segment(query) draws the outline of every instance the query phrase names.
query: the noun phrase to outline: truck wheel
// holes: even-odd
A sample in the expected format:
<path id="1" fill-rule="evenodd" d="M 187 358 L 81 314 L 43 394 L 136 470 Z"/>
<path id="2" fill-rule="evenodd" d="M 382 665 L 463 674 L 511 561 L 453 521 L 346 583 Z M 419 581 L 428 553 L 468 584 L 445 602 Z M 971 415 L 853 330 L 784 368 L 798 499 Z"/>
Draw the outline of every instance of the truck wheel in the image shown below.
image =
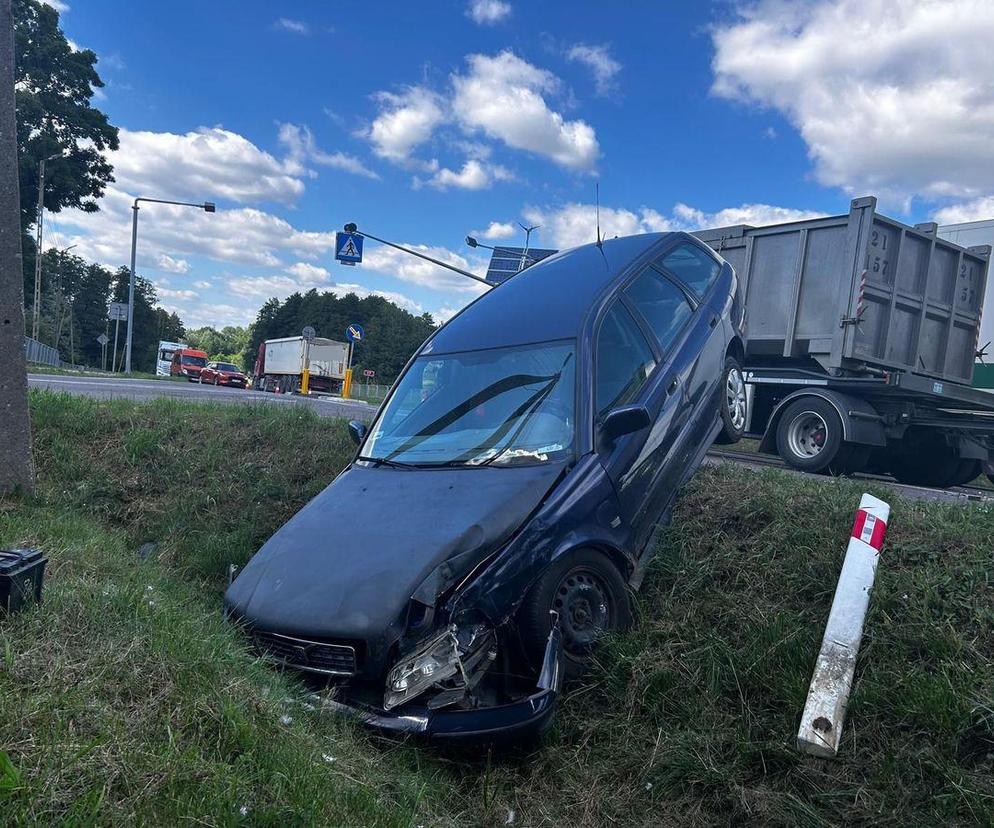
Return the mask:
<path id="1" fill-rule="evenodd" d="M 924 429 L 910 429 L 898 449 L 892 454 L 890 471 L 899 482 L 904 484 L 939 488 L 946 488 L 964 482 L 964 475 L 970 474 L 976 461 L 963 459 L 935 433 Z"/>
<path id="2" fill-rule="evenodd" d="M 565 554 L 551 564 L 527 593 L 518 614 L 519 634 L 531 666 L 540 663 L 552 624 L 551 611 L 558 613 L 562 639 L 564 672 L 570 678 L 581 675 L 590 665 L 595 642 L 603 633 L 623 630 L 629 626 L 632 619 L 627 585 L 615 564 L 603 553 L 589 549 L 579 549 Z"/>
<path id="3" fill-rule="evenodd" d="M 790 403 L 780 417 L 777 425 L 776 440 L 778 454 L 790 466 L 798 470 L 815 473 L 826 471 L 839 474 L 846 471 L 845 465 L 855 447 L 843 441 L 843 427 L 840 417 L 832 405 L 824 399 L 811 397 Z"/>
<path id="4" fill-rule="evenodd" d="M 740 364 L 734 357 L 728 356 L 725 360 L 721 386 L 721 412 L 722 428 L 715 440 L 719 444 L 734 444 L 740 440 L 745 430 L 747 414 L 747 402 L 744 378 Z"/>

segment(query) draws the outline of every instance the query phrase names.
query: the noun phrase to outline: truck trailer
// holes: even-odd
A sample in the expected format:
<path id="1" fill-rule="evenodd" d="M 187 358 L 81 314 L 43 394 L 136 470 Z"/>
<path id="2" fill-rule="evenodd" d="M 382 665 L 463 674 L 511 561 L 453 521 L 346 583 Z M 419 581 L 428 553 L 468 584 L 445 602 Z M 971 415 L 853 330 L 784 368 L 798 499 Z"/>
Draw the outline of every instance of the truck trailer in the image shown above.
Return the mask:
<path id="1" fill-rule="evenodd" d="M 341 393 L 348 361 L 349 344 L 328 339 L 316 337 L 308 344 L 302 336 L 266 340 L 260 344 L 253 370 L 253 387 L 258 390 L 294 393 L 300 390 L 306 360 L 309 365 L 309 390 L 337 394 Z"/>
<path id="2" fill-rule="evenodd" d="M 742 225 L 699 231 L 696 235 L 734 267 L 745 306 L 743 365 L 747 404 L 744 434 L 761 439 L 760 451 L 779 454 L 790 467 L 812 472 L 851 473 L 863 471 L 891 474 L 902 483 L 943 487 L 961 484 L 975 478 L 994 457 L 994 396 L 971 387 L 991 250 L 989 245 L 962 247 L 939 236 L 937 224 L 907 225 L 877 213 L 875 197 L 853 199 L 848 214 L 756 228 Z"/>

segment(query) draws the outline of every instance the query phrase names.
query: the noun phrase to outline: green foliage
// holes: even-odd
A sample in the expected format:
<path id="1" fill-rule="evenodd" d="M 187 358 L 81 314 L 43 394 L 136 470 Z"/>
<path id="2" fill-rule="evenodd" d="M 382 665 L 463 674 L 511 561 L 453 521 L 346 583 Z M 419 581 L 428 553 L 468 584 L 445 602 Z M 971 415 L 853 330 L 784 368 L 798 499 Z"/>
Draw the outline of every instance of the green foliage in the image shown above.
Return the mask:
<path id="1" fill-rule="evenodd" d="M 251 328 L 251 338 L 244 354 L 245 365 L 249 368 L 254 364 L 259 344 L 268 339 L 299 335 L 306 325 L 314 327 L 318 336 L 345 342 L 345 330 L 350 323 L 358 323 L 364 326 L 366 340 L 355 347 L 353 365 L 357 372 L 368 368 L 376 371 L 378 382 L 389 382 L 395 379 L 412 354 L 436 328 L 430 314 L 415 316 L 379 296 L 372 295 L 361 299 L 353 292 L 340 296 L 330 292 L 322 293 L 312 290 L 304 294 L 295 293 L 281 303 L 278 299 L 270 299 L 264 304 Z"/>
<path id="2" fill-rule="evenodd" d="M 200 349 L 208 353 L 210 359 L 233 363 L 243 368 L 251 366 L 242 365 L 244 353 L 248 345 L 250 333 L 248 327 L 226 326 L 219 331 L 212 327 L 208 326 L 187 331 L 184 340 L 191 347 Z"/>
<path id="3" fill-rule="evenodd" d="M 98 56 L 90 49 L 74 50 L 59 27 L 59 13 L 50 5 L 34 0 L 12 0 L 15 35 L 15 78 L 17 121 L 17 135 L 22 229 L 34 224 L 38 187 L 38 164 L 44 158 L 60 152 L 64 155 L 47 163 L 44 202 L 46 209 L 55 212 L 71 206 L 91 213 L 98 209 L 97 200 L 103 193 L 106 184 L 113 181 L 112 167 L 103 154 L 118 147 L 118 129 L 110 124 L 105 114 L 90 105 L 94 92 L 104 86 L 95 68 Z"/>
<path id="4" fill-rule="evenodd" d="M 136 274 L 134 304 L 134 332 L 132 346 L 132 370 L 154 373 L 159 341 L 181 341 L 185 333 L 183 323 L 175 313 L 169 313 L 156 305 L 157 297 L 154 285 L 148 279 Z M 113 276 L 112 301 L 127 303 L 129 288 L 130 270 L 122 265 Z M 118 352 L 118 365 L 124 360 L 126 326 L 122 324 Z"/>

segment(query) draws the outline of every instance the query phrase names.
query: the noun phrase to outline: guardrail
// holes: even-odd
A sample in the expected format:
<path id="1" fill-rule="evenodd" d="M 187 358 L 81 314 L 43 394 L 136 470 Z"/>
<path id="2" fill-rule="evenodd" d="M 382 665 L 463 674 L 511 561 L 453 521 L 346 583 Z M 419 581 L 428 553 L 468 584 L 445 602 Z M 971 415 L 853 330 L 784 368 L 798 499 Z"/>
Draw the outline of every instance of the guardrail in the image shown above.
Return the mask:
<path id="1" fill-rule="evenodd" d="M 25 336 L 25 354 L 27 363 L 47 365 L 58 368 L 81 371 L 85 370 L 85 366 L 73 364 L 62 360 L 57 349 Z"/>
<path id="2" fill-rule="evenodd" d="M 25 353 L 27 362 L 48 365 L 55 367 L 60 367 L 63 365 L 58 352 L 54 347 L 48 346 L 29 337 L 25 336 Z"/>

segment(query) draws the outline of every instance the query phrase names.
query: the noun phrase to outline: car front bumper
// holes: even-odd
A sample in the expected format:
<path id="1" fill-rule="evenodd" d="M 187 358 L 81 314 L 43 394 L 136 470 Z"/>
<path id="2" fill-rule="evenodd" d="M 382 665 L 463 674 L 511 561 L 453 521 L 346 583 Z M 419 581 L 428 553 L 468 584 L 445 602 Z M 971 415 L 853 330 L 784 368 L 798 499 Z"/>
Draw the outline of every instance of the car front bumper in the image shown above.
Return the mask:
<path id="1" fill-rule="evenodd" d="M 389 734 L 406 735 L 451 743 L 498 742 L 515 742 L 541 734 L 550 724 L 562 683 L 561 648 L 561 634 L 557 620 L 549 635 L 535 691 L 522 699 L 507 704 L 469 709 L 430 709 L 409 704 L 391 711 L 328 699 L 323 703 L 327 709 L 355 718 L 368 727 Z"/>

